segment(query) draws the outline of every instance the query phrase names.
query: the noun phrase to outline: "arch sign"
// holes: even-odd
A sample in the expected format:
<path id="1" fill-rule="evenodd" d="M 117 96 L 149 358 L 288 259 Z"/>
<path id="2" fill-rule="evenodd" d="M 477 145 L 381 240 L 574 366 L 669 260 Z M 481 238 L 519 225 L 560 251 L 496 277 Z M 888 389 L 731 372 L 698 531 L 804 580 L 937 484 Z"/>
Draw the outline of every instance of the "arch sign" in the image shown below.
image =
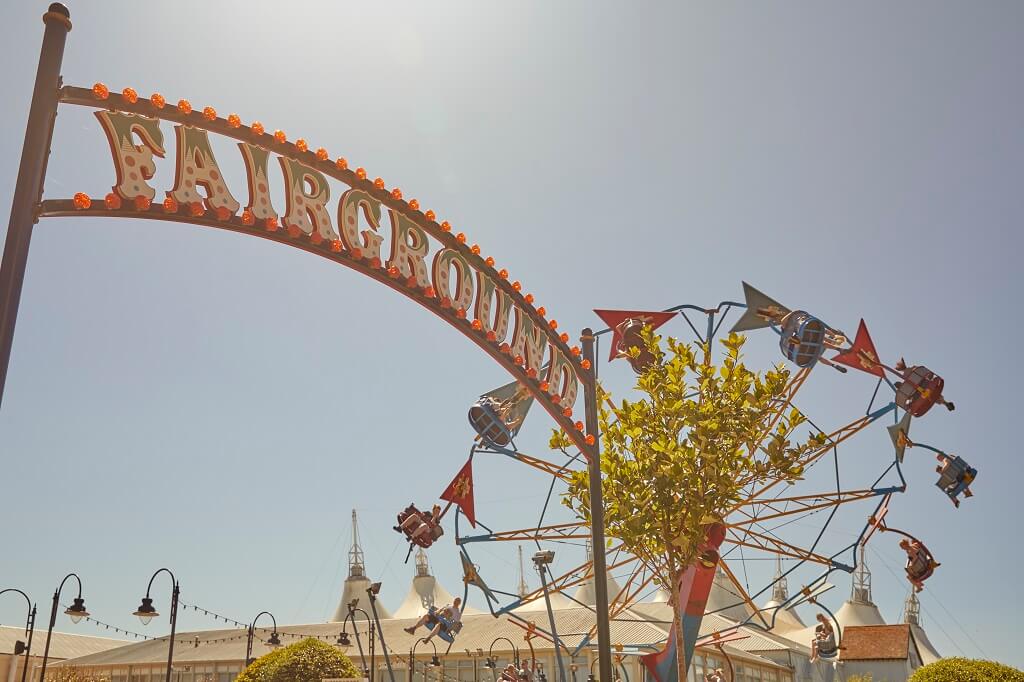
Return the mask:
<path id="1" fill-rule="evenodd" d="M 369 179 L 364 168 L 350 169 L 345 158 L 331 159 L 325 148 L 313 149 L 304 139 L 289 140 L 281 130 L 269 133 L 259 121 L 246 124 L 235 113 L 222 118 L 211 106 L 197 111 L 185 99 L 173 104 L 157 93 L 145 99 L 129 87 L 116 94 L 99 82 L 91 88 L 64 86 L 51 93 L 40 93 L 38 78 L 25 146 L 28 153 L 38 96 L 53 97 L 53 114 L 60 103 L 96 108 L 97 130 L 108 139 L 113 167 L 111 193 L 95 199 L 80 191 L 71 198 L 43 200 L 32 205 L 32 218 L 75 215 L 166 220 L 224 229 L 268 239 L 302 249 L 363 273 L 429 309 L 472 340 L 524 385 L 586 454 L 594 440 L 572 416 L 579 384 L 590 376 L 590 362 L 581 352 L 534 301 L 509 274 L 445 221 L 438 221 L 433 210 L 421 210 L 417 199 L 405 200 L 398 188 L 387 188 L 382 178 Z M 238 156 L 247 173 L 247 186 L 229 186 L 208 138 L 211 133 L 237 140 Z M 55 4 L 44 17 L 47 27 L 39 73 L 44 69 L 51 29 L 70 25 L 65 9 Z M 176 162 L 173 176 L 157 177 L 154 159 L 172 154 Z M 8 255 L 23 226 L 15 225 L 16 197 L 3 268 L 8 271 Z M 270 195 L 271 182 L 284 183 L 284 206 L 275 206 Z M 39 198 L 45 169 L 45 154 L 39 173 Z M 4 292 L 3 300 L 10 314 L 10 295 Z M 52 124 L 45 132 L 47 147 Z"/>

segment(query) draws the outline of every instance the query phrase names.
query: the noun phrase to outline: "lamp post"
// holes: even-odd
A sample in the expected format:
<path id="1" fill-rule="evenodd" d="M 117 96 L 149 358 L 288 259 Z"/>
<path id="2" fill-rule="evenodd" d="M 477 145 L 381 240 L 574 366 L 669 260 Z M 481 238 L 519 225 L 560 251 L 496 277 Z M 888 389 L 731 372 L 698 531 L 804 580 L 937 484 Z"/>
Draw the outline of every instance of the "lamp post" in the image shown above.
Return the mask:
<path id="1" fill-rule="evenodd" d="M 393 669 L 390 660 L 386 643 L 383 632 L 380 625 L 379 616 L 376 607 L 376 600 L 381 588 L 381 582 L 372 583 L 366 592 L 369 598 L 374 621 L 376 625 L 377 633 L 381 643 L 381 647 L 388 672 L 390 682 L 395 682 Z"/>
<path id="2" fill-rule="evenodd" d="M 253 620 L 248 627 L 247 638 L 247 644 L 245 662 L 247 668 L 255 660 L 251 658 L 256 623 L 261 616 L 266 615 L 271 617 L 273 624 L 273 630 L 271 635 L 266 642 L 267 646 L 274 648 L 281 646 L 281 642 L 278 636 L 276 618 L 269 611 L 261 611 Z"/>
<path id="3" fill-rule="evenodd" d="M 594 549 L 593 564 L 595 595 L 595 610 L 597 625 L 599 671 L 601 682 L 612 682 L 611 645 L 606 566 L 604 530 L 604 511 L 602 497 L 602 482 L 600 466 L 600 449 L 596 375 L 595 336 L 591 328 L 584 328 L 581 335 L 583 358 L 591 364 L 592 369 L 583 375 L 586 433 L 594 435 L 595 441 L 591 449 L 591 457 L 588 463 L 592 545 Z"/>
<path id="4" fill-rule="evenodd" d="M 413 682 L 413 677 L 415 665 L 415 651 L 419 643 L 423 642 L 431 645 L 433 649 L 433 653 L 430 664 L 433 667 L 440 667 L 441 663 L 438 656 L 436 644 L 431 640 L 424 638 L 420 638 L 412 644 L 409 655 L 409 663 L 408 682 Z M 425 670 L 424 678 L 424 682 L 427 682 Z"/>
<path id="5" fill-rule="evenodd" d="M 25 592 L 16 588 L 8 588 L 0 591 L 0 595 L 9 592 L 21 594 L 26 599 L 27 607 L 27 617 L 25 630 L 27 637 L 27 643 L 23 650 L 25 654 L 25 660 L 21 678 L 22 682 L 26 681 L 29 664 L 29 660 L 37 610 L 35 606 Z M 15 651 L 15 656 L 20 652 L 16 642 Z M 16 665 L 13 659 L 11 665 Z"/>
<path id="6" fill-rule="evenodd" d="M 539 551 L 533 555 L 532 559 L 540 576 L 549 622 L 550 630 L 553 635 L 554 645 L 554 652 L 559 674 L 559 682 L 566 682 L 564 666 L 562 660 L 555 621 L 551 605 L 547 579 L 547 568 L 553 561 L 555 554 L 551 549 L 544 551 Z"/>
<path id="7" fill-rule="evenodd" d="M 44 681 L 52 634 L 56 621 L 60 598 L 63 587 L 70 578 L 74 578 L 78 586 L 78 594 L 71 606 L 64 610 L 64 613 L 70 617 L 72 623 L 76 624 L 89 615 L 82 597 L 82 585 L 80 577 L 74 573 L 68 573 L 63 579 L 54 593 L 41 667 L 40 682 Z"/>
<path id="8" fill-rule="evenodd" d="M 150 578 L 147 588 L 146 594 L 139 607 L 133 614 L 138 617 L 143 625 L 148 625 L 151 620 L 159 615 L 153 604 L 150 595 L 153 582 L 160 573 L 167 573 L 172 581 L 172 589 L 170 619 L 171 628 L 169 640 L 168 658 L 165 678 L 165 682 L 171 682 L 172 666 L 180 586 L 173 573 L 168 568 L 160 568 Z"/>
<path id="9" fill-rule="evenodd" d="M 515 667 L 517 671 L 517 678 L 520 665 L 520 659 L 518 649 L 512 640 L 506 637 L 498 637 L 493 639 L 489 647 L 486 666 L 492 669 L 492 676 L 497 680 L 496 665 L 496 660 L 493 654 L 493 648 L 496 643 L 503 640 L 509 643 L 513 653 L 513 659 Z"/>
<path id="10" fill-rule="evenodd" d="M 351 620 L 352 626 L 365 676 L 369 682 L 373 682 L 374 677 L 375 659 L 374 634 L 374 625 L 370 615 L 364 609 L 358 608 L 359 599 L 355 598 L 347 604 L 348 613 L 343 622 L 343 630 L 338 639 L 338 645 L 349 646 L 348 634 L 344 629 L 345 625 Z M 363 614 L 368 624 L 370 660 L 370 667 L 366 665 L 366 660 L 357 627 L 355 615 L 357 611 Z"/>

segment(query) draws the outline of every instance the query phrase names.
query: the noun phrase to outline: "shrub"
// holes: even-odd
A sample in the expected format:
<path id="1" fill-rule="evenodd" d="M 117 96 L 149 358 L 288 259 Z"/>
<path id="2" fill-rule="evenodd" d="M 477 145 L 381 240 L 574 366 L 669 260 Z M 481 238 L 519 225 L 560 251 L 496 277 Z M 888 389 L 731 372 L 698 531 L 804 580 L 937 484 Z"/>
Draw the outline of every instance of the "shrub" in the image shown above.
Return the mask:
<path id="1" fill-rule="evenodd" d="M 967 659 L 955 657 L 943 659 L 922 667 L 915 671 L 908 682 L 1024 682 L 1024 673 L 1017 669 L 991 661 Z"/>
<path id="2" fill-rule="evenodd" d="M 316 639 L 309 638 L 288 646 L 273 651 L 259 658 L 241 672 L 235 682 L 318 682 L 325 678 L 361 678 L 362 676 L 350 659 L 332 646 Z"/>

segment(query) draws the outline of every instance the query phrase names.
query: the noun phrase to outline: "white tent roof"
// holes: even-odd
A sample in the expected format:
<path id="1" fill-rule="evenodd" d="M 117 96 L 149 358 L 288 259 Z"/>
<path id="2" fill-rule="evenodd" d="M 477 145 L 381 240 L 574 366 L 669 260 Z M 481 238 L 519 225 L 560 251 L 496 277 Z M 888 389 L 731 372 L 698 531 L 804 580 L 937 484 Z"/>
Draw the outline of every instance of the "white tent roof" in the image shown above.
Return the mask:
<path id="1" fill-rule="evenodd" d="M 717 569 L 704 613 L 717 613 L 737 622 L 743 622 L 753 614 L 753 609 L 744 601 L 743 597 L 731 582 L 723 570 Z"/>
<path id="2" fill-rule="evenodd" d="M 417 618 L 427 612 L 428 608 L 432 606 L 440 607 L 453 602 L 454 596 L 441 586 L 430 572 L 426 554 L 421 547 L 416 554 L 415 574 L 408 592 L 402 603 L 392 616 L 397 619 L 408 618 Z M 465 607 L 462 613 L 467 614 L 480 613 L 480 611 L 471 607 Z"/>
<path id="3" fill-rule="evenodd" d="M 806 626 L 796 611 L 788 608 L 778 609 L 781 603 L 773 599 L 765 603 L 762 608 L 762 615 L 770 624 L 774 617 L 774 626 L 771 631 L 777 634 L 785 634 L 803 630 Z"/>
<path id="4" fill-rule="evenodd" d="M 345 581 L 342 595 L 331 622 L 341 622 L 347 617 L 348 613 L 347 605 L 354 599 L 360 600 L 358 606 L 367 612 L 371 613 L 367 591 L 371 584 L 371 580 L 364 575 L 348 577 Z M 386 619 L 392 617 L 382 603 L 378 600 L 376 604 L 376 608 L 380 619 Z M 364 620 L 365 616 L 357 610 L 353 616 L 358 620 Z"/>

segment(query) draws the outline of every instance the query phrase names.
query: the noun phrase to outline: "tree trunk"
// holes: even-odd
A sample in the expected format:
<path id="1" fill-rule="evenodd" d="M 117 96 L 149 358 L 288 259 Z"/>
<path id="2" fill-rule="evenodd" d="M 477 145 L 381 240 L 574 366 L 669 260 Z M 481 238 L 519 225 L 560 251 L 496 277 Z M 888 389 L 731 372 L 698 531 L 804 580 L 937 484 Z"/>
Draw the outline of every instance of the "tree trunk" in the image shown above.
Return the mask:
<path id="1" fill-rule="evenodd" d="M 680 592 L 680 583 L 682 571 L 673 576 L 672 593 L 672 600 L 674 624 L 677 676 L 677 682 L 687 682 L 688 668 L 688 661 L 686 660 L 683 621 L 683 616 L 686 602 Z"/>

